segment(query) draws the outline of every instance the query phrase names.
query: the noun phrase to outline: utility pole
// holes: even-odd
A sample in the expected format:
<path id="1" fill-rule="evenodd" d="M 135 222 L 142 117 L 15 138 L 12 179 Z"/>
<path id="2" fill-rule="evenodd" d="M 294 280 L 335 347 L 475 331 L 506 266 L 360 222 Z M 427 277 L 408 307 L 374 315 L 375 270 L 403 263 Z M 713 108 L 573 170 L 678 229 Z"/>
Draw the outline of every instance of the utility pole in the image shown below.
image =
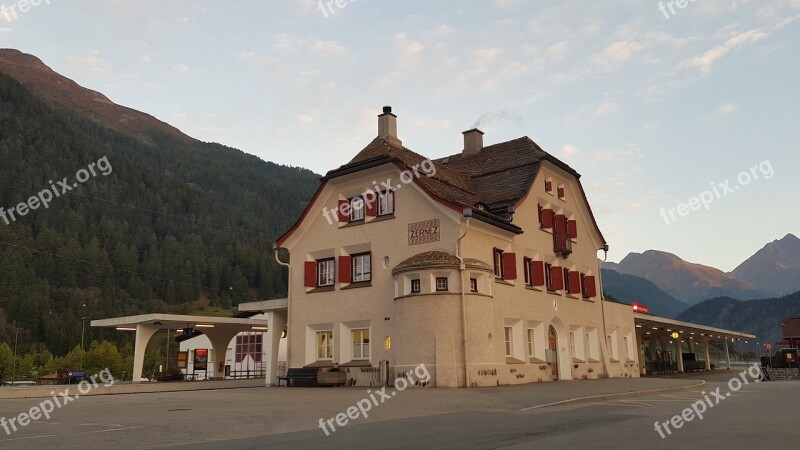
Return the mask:
<path id="1" fill-rule="evenodd" d="M 15 377 L 16 364 L 17 352 L 18 338 L 19 332 L 19 328 L 17 328 L 16 331 L 15 339 L 14 354 L 13 364 L 12 375 L 12 383 L 16 382 Z"/>
<path id="2" fill-rule="evenodd" d="M 84 369 L 83 364 L 84 347 L 85 327 L 85 321 L 88 317 L 82 317 L 82 326 L 81 347 L 81 352 L 80 365 L 81 365 L 80 369 L 82 370 Z"/>

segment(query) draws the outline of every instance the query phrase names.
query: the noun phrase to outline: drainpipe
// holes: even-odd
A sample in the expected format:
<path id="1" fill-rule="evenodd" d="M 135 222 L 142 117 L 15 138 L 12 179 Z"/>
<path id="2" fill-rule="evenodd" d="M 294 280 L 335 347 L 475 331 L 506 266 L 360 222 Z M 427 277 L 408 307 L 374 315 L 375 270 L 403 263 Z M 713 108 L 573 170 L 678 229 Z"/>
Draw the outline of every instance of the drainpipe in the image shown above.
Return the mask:
<path id="1" fill-rule="evenodd" d="M 603 328 L 603 337 L 602 342 L 606 342 L 607 351 L 605 357 L 602 359 L 605 373 L 610 376 L 607 360 L 611 356 L 609 352 L 612 350 L 608 348 L 607 335 L 607 329 L 604 308 L 605 297 L 604 295 L 602 279 L 602 268 L 601 263 L 598 268 L 598 280 L 600 287 L 601 296 L 600 299 Z M 607 261 L 609 247 L 606 243 L 602 249 L 604 252 L 603 264 Z"/>
<path id="2" fill-rule="evenodd" d="M 273 244 L 274 255 L 276 262 L 281 266 L 286 267 L 288 272 L 289 272 L 287 286 L 287 306 L 286 329 L 288 334 L 288 328 L 290 323 L 291 309 L 291 301 L 289 301 L 291 292 L 291 279 L 290 264 L 284 262 L 280 260 L 279 254 L 280 248 L 277 243 Z M 287 340 L 286 359 L 287 371 L 289 367 L 290 355 L 290 347 L 288 344 L 288 338 Z M 276 370 L 276 367 L 271 369 Z"/>
<path id="3" fill-rule="evenodd" d="M 466 305 L 466 299 L 464 283 L 464 273 L 466 269 L 464 260 L 461 255 L 461 241 L 467 234 L 469 230 L 469 222 L 472 215 L 472 208 L 463 208 L 463 215 L 466 220 L 466 228 L 463 234 L 457 240 L 457 257 L 459 261 L 460 287 L 462 322 L 463 346 L 464 372 L 465 387 L 470 387 L 468 371 L 468 349 L 467 328 Z"/>

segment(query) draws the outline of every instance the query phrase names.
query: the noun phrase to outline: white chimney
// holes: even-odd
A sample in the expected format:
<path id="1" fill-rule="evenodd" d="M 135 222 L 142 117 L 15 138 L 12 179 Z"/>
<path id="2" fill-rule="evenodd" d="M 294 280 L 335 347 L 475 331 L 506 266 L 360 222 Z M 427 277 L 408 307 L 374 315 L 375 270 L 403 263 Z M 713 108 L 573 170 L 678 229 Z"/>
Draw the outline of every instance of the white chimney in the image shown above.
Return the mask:
<path id="1" fill-rule="evenodd" d="M 462 155 L 467 156 L 477 154 L 483 147 L 483 137 L 484 133 L 477 128 L 473 128 L 473 129 L 463 132 L 464 138 L 464 149 Z"/>
<path id="2" fill-rule="evenodd" d="M 383 106 L 383 114 L 379 115 L 378 128 L 378 136 L 391 143 L 402 146 L 402 141 L 399 140 L 397 136 L 397 116 L 392 113 L 392 106 Z"/>

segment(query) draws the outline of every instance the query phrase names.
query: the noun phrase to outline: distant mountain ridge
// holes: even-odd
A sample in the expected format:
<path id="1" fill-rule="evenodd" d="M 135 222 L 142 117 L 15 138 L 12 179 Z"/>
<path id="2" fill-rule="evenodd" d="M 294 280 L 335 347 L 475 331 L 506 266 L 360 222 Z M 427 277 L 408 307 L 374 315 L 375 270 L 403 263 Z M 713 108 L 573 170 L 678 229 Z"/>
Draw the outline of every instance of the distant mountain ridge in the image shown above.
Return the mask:
<path id="1" fill-rule="evenodd" d="M 788 233 L 784 238 L 769 243 L 733 270 L 731 273 L 740 279 L 749 283 L 759 289 L 779 295 L 800 291 L 800 238 Z"/>
<path id="2" fill-rule="evenodd" d="M 728 297 L 714 298 L 693 306 L 680 314 L 677 318 L 685 321 L 732 330 L 750 333 L 754 333 L 760 343 L 770 342 L 774 344 L 782 338 L 780 325 L 782 321 L 792 316 L 800 316 L 800 291 L 778 298 L 772 298 L 757 300 L 741 301 Z M 754 350 L 751 345 L 744 350 Z"/>
<path id="3" fill-rule="evenodd" d="M 712 267 L 688 262 L 673 254 L 655 250 L 649 250 L 643 253 L 629 253 L 619 264 L 607 263 L 603 266 L 624 274 L 639 276 L 650 281 L 666 293 L 691 305 L 699 303 L 710 298 L 727 296 L 743 300 L 768 297 L 772 293 L 757 288 L 733 275 Z"/>
<path id="4" fill-rule="evenodd" d="M 651 314 L 663 317 L 674 318 L 690 306 L 684 302 L 671 296 L 646 279 L 633 275 L 622 274 L 614 270 L 601 268 L 604 294 L 629 304 L 634 302 L 646 304 L 649 308 Z"/>
<path id="5" fill-rule="evenodd" d="M 174 127 L 148 114 L 116 104 L 101 93 L 81 86 L 77 83 L 55 72 L 35 56 L 12 49 L 0 49 L 0 72 L 10 76 L 29 89 L 36 96 L 65 109 L 76 111 L 99 124 L 152 144 L 152 132 L 159 132 L 179 139 L 185 142 L 200 143 Z"/>

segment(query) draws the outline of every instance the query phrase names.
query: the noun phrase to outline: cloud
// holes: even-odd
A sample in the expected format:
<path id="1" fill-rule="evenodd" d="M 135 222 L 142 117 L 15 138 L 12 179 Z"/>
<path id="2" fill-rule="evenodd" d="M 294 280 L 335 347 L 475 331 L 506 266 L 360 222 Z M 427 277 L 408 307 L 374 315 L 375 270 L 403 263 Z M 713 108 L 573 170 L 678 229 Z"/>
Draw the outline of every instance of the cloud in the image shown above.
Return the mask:
<path id="1" fill-rule="evenodd" d="M 769 35 L 759 29 L 755 29 L 739 34 L 729 39 L 722 44 L 716 46 L 705 52 L 703 55 L 684 60 L 679 66 L 683 67 L 698 68 L 701 73 L 710 73 L 715 62 L 722 58 L 738 47 L 751 43 L 757 42 L 767 37 Z"/>
<path id="2" fill-rule="evenodd" d="M 187 74 L 192 73 L 197 71 L 197 69 L 190 66 L 184 63 L 179 63 L 181 64 L 174 65 L 173 68 L 174 71 L 181 74 Z"/>
<path id="3" fill-rule="evenodd" d="M 567 145 L 562 146 L 560 150 L 561 155 L 568 157 L 577 154 L 579 151 L 576 147 L 570 144 L 565 144 Z"/>
<path id="4" fill-rule="evenodd" d="M 619 105 L 617 103 L 609 101 L 605 101 L 598 106 L 593 115 L 600 116 L 606 116 L 615 113 L 617 113 L 619 109 Z"/>
<path id="5" fill-rule="evenodd" d="M 426 47 L 420 42 L 409 37 L 408 33 L 402 32 L 395 35 L 395 49 L 399 57 L 406 59 L 415 58 L 422 54 Z"/>
<path id="6" fill-rule="evenodd" d="M 336 41 L 332 40 L 320 40 L 312 42 L 308 47 L 308 50 L 314 53 L 320 54 L 324 54 L 332 56 L 342 56 L 347 54 L 347 49 Z"/>
<path id="7" fill-rule="evenodd" d="M 735 112 L 737 109 L 737 105 L 731 102 L 728 102 L 716 108 L 715 111 L 718 114 L 727 114 Z"/>

